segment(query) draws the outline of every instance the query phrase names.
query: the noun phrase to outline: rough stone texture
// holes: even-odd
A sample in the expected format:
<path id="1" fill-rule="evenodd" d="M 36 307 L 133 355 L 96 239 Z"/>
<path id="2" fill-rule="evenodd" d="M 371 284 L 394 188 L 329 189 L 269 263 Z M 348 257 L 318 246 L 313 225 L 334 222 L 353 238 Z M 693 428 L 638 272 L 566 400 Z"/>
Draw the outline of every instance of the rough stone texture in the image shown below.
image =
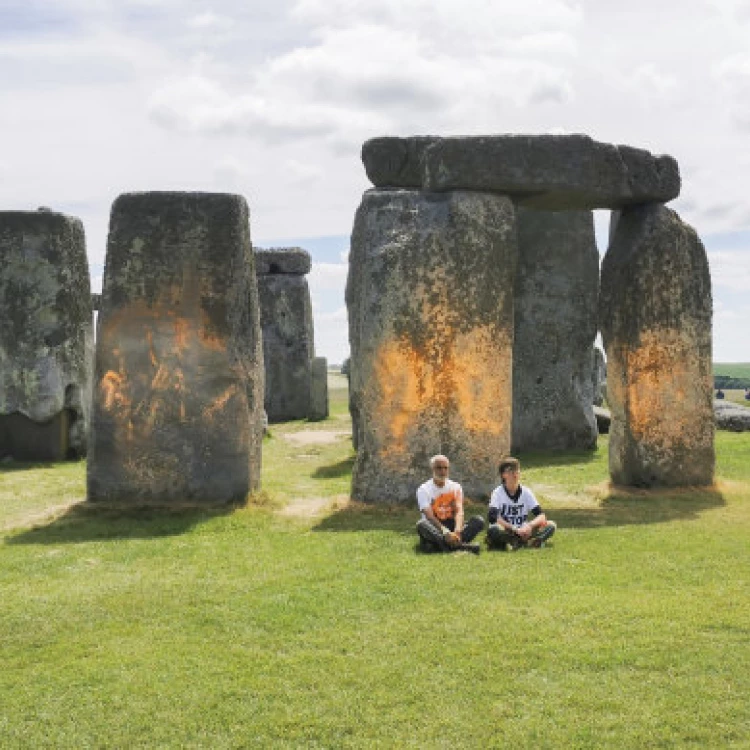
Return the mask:
<path id="1" fill-rule="evenodd" d="M 314 340 L 312 310 L 308 283 L 304 276 L 287 274 L 258 274 L 258 285 L 265 370 L 265 407 L 270 423 L 307 418 L 310 406 L 311 361 L 314 356 Z"/>
<path id="2" fill-rule="evenodd" d="M 609 410 L 599 406 L 594 406 L 594 415 L 596 420 L 597 428 L 599 434 L 608 434 L 611 426 L 611 413 Z"/>
<path id="3" fill-rule="evenodd" d="M 323 357 L 317 357 L 312 360 L 310 396 L 309 420 L 316 421 L 326 419 L 329 415 L 328 385 L 327 374 L 327 359 Z"/>
<path id="4" fill-rule="evenodd" d="M 7 454 L 23 460 L 59 460 L 66 457 L 84 455 L 87 447 L 93 342 L 91 295 L 83 225 L 79 219 L 41 208 L 37 211 L 18 211 L 0 212 L 0 383 L 0 456 Z"/>
<path id="5" fill-rule="evenodd" d="M 596 406 L 602 406 L 606 397 L 606 363 L 604 355 L 599 347 L 594 347 L 592 352 L 593 358 L 592 378 L 593 388 L 593 404 Z"/>
<path id="6" fill-rule="evenodd" d="M 671 156 L 655 156 L 644 150 L 598 142 L 585 135 L 495 135 L 440 138 L 436 137 L 376 138 L 365 143 L 362 154 L 367 174 L 377 187 L 408 186 L 437 191 L 460 189 L 493 192 L 510 195 L 521 205 L 548 210 L 614 208 L 651 201 L 666 202 L 680 195 L 680 178 L 678 164 Z"/>
<path id="7" fill-rule="evenodd" d="M 396 137 L 376 137 L 365 142 L 360 153 L 368 177 L 376 187 L 421 187 L 424 179 L 424 168 L 423 161 L 425 149 L 440 139 L 434 136 L 415 136 L 406 138 Z"/>
<path id="8" fill-rule="evenodd" d="M 259 487 L 263 417 L 263 368 L 259 310 L 247 205 L 240 195 L 166 192 L 121 195 L 112 207 L 97 343 L 92 440 L 88 469 L 88 500 L 168 504 L 185 502 L 210 504 L 243 501 L 248 492 Z"/>
<path id="9" fill-rule="evenodd" d="M 595 241 L 593 216 L 590 211 L 550 212 L 519 208 L 517 212 L 519 258 L 515 289 L 515 339 L 513 353 L 513 414 L 512 451 L 589 449 L 596 447 L 597 429 L 593 411 L 592 348 L 596 333 L 599 274 L 599 256 Z"/>
<path id="10" fill-rule="evenodd" d="M 633 486 L 683 486 L 712 484 L 714 472 L 714 417 L 712 405 L 711 319 L 712 313 L 710 276 L 705 250 L 694 230 L 682 222 L 677 214 L 662 206 L 650 205 L 624 209 L 602 266 L 600 305 L 601 328 L 607 355 L 607 394 L 612 416 L 609 462 L 612 479 L 617 484 Z"/>
<path id="11" fill-rule="evenodd" d="M 354 222 L 346 296 L 348 306 L 351 353 L 351 408 L 357 431 L 357 453 L 352 486 L 353 497 L 362 501 L 413 501 L 416 487 L 429 476 L 428 457 L 440 452 L 449 456 L 452 463 L 451 476 L 462 483 L 468 496 L 486 496 L 497 482 L 497 460 L 510 448 L 513 327 L 513 284 L 517 262 L 515 215 L 512 201 L 500 196 L 463 192 L 432 194 L 409 190 L 366 191 Z"/>
<path id="12" fill-rule="evenodd" d="M 746 407 L 726 401 L 714 400 L 713 405 L 716 424 L 718 429 L 736 432 L 750 431 L 750 408 Z"/>
<path id="13" fill-rule="evenodd" d="M 271 248 L 265 249 L 255 248 L 256 275 L 260 276 L 270 274 L 281 274 L 306 275 L 311 271 L 311 256 L 306 250 L 297 247 L 289 248 Z"/>

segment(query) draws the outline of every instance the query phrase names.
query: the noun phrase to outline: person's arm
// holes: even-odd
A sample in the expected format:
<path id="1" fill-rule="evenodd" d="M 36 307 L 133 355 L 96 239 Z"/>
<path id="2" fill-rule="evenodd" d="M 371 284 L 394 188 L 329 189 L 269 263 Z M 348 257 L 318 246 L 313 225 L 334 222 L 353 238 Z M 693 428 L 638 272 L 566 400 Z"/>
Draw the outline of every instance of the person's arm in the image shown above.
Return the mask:
<path id="1" fill-rule="evenodd" d="M 518 533 L 524 540 L 528 540 L 533 534 L 536 529 L 543 527 L 547 524 L 546 516 L 539 505 L 536 505 L 530 512 L 531 519 L 524 524 L 518 529 Z"/>
<path id="2" fill-rule="evenodd" d="M 442 533 L 444 533 L 444 528 L 439 519 L 435 515 L 430 505 L 428 505 L 422 508 L 422 512 L 428 520 L 434 526 Z"/>
<path id="3" fill-rule="evenodd" d="M 463 496 L 463 492 L 461 488 L 458 488 L 455 492 L 455 528 L 456 532 L 459 536 L 464 527 L 464 517 Z"/>

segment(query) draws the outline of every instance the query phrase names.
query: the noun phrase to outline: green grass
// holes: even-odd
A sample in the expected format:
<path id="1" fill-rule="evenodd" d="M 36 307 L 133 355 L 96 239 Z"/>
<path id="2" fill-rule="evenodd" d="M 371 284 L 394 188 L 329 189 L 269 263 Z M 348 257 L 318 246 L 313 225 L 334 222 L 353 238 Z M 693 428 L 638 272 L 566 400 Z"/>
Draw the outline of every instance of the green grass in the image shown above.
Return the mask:
<path id="1" fill-rule="evenodd" d="M 84 464 L 0 467 L 0 748 L 268 748 L 453 748 L 460 747 L 599 748 L 750 747 L 750 434 L 717 433 L 718 483 L 713 491 L 612 492 L 607 484 L 606 439 L 595 453 L 523 456 L 523 477 L 561 528 L 552 546 L 542 550 L 445 556 L 416 554 L 416 507 L 365 508 L 345 502 L 353 456 L 346 435 L 328 435 L 329 442 L 309 442 L 310 433 L 347 433 L 346 392 L 332 375 L 332 417 L 322 423 L 273 425 L 264 445 L 263 499 L 239 511 L 108 511 L 75 503 L 84 493 Z"/>
<path id="2" fill-rule="evenodd" d="M 714 375 L 722 375 L 737 378 L 746 378 L 750 379 L 750 362 L 746 363 L 713 363 L 713 371 Z"/>

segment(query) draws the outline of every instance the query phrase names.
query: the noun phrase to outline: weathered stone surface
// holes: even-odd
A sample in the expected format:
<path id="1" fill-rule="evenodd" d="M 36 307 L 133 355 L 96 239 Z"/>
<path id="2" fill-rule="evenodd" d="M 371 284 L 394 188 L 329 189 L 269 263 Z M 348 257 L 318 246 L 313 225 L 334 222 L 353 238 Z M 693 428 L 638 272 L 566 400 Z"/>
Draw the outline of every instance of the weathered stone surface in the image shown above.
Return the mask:
<path id="1" fill-rule="evenodd" d="M 713 405 L 716 424 L 718 429 L 736 432 L 750 431 L 750 408 L 729 402 L 725 401 L 714 400 Z"/>
<path id="2" fill-rule="evenodd" d="M 313 317 L 308 283 L 304 276 L 287 274 L 266 274 L 258 276 L 258 285 L 265 370 L 265 407 L 270 423 L 307 418 L 310 406 L 310 390 L 311 364 L 314 353 Z"/>
<path id="3" fill-rule="evenodd" d="M 666 202 L 680 195 L 680 177 L 677 163 L 671 156 L 655 156 L 644 150 L 598 142 L 587 136 L 577 135 L 507 135 L 452 137 L 375 138 L 365 143 L 362 154 L 367 174 L 376 186 L 412 186 L 434 191 L 457 190 L 476 190 L 510 195 L 521 205 L 547 210 L 613 208 L 653 201 Z"/>
<path id="4" fill-rule="evenodd" d="M 599 434 L 608 434 L 611 426 L 611 413 L 609 410 L 599 406 L 594 406 L 594 415 L 596 420 L 597 428 Z"/>
<path id="5" fill-rule="evenodd" d="M 592 379 L 594 395 L 592 403 L 596 406 L 602 406 L 606 397 L 606 363 L 604 355 L 599 347 L 594 347 L 593 352 L 593 358 Z"/>
<path id="6" fill-rule="evenodd" d="M 636 486 L 684 486 L 712 484 L 714 469 L 714 421 L 712 397 L 711 325 L 712 311 L 710 276 L 705 249 L 693 229 L 682 222 L 677 214 L 662 206 L 652 205 L 624 209 L 602 266 L 600 305 L 601 329 L 607 355 L 607 396 L 612 415 L 609 462 L 612 479 L 617 484 Z"/>
<path id="7" fill-rule="evenodd" d="M 79 219 L 47 210 L 0 212 L 0 381 L 0 455 L 8 454 L 23 460 L 54 460 L 86 454 L 93 344 L 91 295 L 83 226 Z"/>
<path id="8" fill-rule="evenodd" d="M 599 274 L 599 257 L 594 234 L 593 214 L 589 211 L 549 212 L 519 208 L 517 212 L 519 257 L 515 289 L 515 338 L 513 352 L 513 414 L 512 451 L 590 449 L 596 446 L 597 430 L 593 411 L 592 348 L 596 333 Z"/>
<path id="9" fill-rule="evenodd" d="M 255 248 L 256 274 L 260 276 L 271 274 L 278 274 L 307 275 L 311 269 L 311 255 L 305 250 L 298 247 L 290 248 L 271 248 L 265 249 Z"/>
<path id="10" fill-rule="evenodd" d="M 246 201 L 238 195 L 197 193 L 136 193 L 119 196 L 112 208 L 97 343 L 92 442 L 88 468 L 88 500 L 143 503 L 221 503 L 241 501 L 259 485 L 263 415 L 263 363 L 257 291 Z"/>
<path id="11" fill-rule="evenodd" d="M 470 496 L 486 496 L 497 482 L 497 461 L 510 447 L 512 389 L 513 289 L 517 260 L 515 217 L 512 201 L 500 196 L 462 192 L 432 194 L 409 190 L 366 191 L 354 221 L 347 292 L 351 351 L 351 406 L 358 452 L 353 475 L 352 495 L 360 501 L 413 501 L 416 488 L 426 477 L 429 457 L 440 452 L 450 456 L 453 476 Z"/>
<path id="12" fill-rule="evenodd" d="M 323 357 L 317 357 L 312 360 L 311 377 L 309 421 L 319 421 L 327 418 L 329 414 L 328 385 L 327 376 L 327 359 Z"/>
<path id="13" fill-rule="evenodd" d="M 368 177 L 376 187 L 421 187 L 424 179 L 424 168 L 423 161 L 425 149 L 440 139 L 434 136 L 414 136 L 412 137 L 376 137 L 365 142 L 362 147 L 361 156 Z"/>

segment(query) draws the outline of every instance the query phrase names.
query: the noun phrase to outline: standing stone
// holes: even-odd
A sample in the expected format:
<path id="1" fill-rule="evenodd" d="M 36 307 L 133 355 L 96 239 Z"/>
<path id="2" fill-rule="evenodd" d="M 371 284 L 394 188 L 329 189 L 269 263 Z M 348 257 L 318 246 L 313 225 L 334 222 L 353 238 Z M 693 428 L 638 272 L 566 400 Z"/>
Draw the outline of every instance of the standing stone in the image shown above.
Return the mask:
<path id="1" fill-rule="evenodd" d="M 593 217 L 591 211 L 547 212 L 519 208 L 518 215 L 519 261 L 515 293 L 515 338 L 513 354 L 513 451 L 588 449 L 596 447 L 597 429 L 593 410 L 592 347 L 596 332 L 599 273 L 599 256 L 595 241 Z"/>
<path id="2" fill-rule="evenodd" d="M 36 211 L 0 211 L 0 456 L 8 455 L 21 460 L 56 460 L 85 454 L 87 446 L 93 346 L 91 294 L 83 225 L 79 219 L 43 209 Z"/>
<path id="3" fill-rule="evenodd" d="M 592 378 L 594 393 L 593 402 L 594 406 L 603 406 L 606 395 L 606 379 L 607 375 L 605 358 L 603 353 L 599 347 L 594 347 L 593 352 L 593 357 Z"/>
<path id="4" fill-rule="evenodd" d="M 705 249 L 693 229 L 682 222 L 677 214 L 661 205 L 645 205 L 623 209 L 611 244 L 603 262 L 600 305 L 601 327 L 607 355 L 607 395 L 612 414 L 609 461 L 613 482 L 629 486 L 683 486 L 712 484 L 714 473 L 714 421 L 712 398 L 711 320 L 712 312 L 710 275 Z"/>
<path id="5" fill-rule="evenodd" d="M 365 502 L 413 500 L 416 487 L 429 476 L 428 458 L 438 452 L 448 455 L 452 463 L 451 476 L 462 483 L 468 496 L 486 496 L 497 482 L 497 460 L 509 451 L 511 431 L 513 320 L 513 285 L 517 262 L 515 215 L 512 202 L 505 197 L 471 192 L 425 193 L 412 190 L 371 190 L 365 193 L 354 222 L 346 296 L 348 308 L 351 352 L 351 406 L 358 452 L 353 474 L 352 497 Z"/>
<path id="6" fill-rule="evenodd" d="M 317 357 L 312 360 L 311 375 L 309 420 L 314 421 L 319 421 L 327 418 L 329 414 L 327 359 L 323 357 Z"/>
<path id="7" fill-rule="evenodd" d="M 265 371 L 265 408 L 270 422 L 279 422 L 307 418 L 310 407 L 311 362 L 314 356 L 314 339 L 312 309 L 309 288 L 305 275 L 311 270 L 310 254 L 299 248 L 277 248 L 256 251 L 256 257 Z"/>
<path id="8" fill-rule="evenodd" d="M 241 501 L 259 485 L 263 417 L 263 365 L 255 266 L 250 242 L 248 208 L 241 195 L 167 192 L 120 195 L 112 208 L 97 341 L 92 442 L 88 471 L 88 499 L 94 501 L 224 503 Z"/>

